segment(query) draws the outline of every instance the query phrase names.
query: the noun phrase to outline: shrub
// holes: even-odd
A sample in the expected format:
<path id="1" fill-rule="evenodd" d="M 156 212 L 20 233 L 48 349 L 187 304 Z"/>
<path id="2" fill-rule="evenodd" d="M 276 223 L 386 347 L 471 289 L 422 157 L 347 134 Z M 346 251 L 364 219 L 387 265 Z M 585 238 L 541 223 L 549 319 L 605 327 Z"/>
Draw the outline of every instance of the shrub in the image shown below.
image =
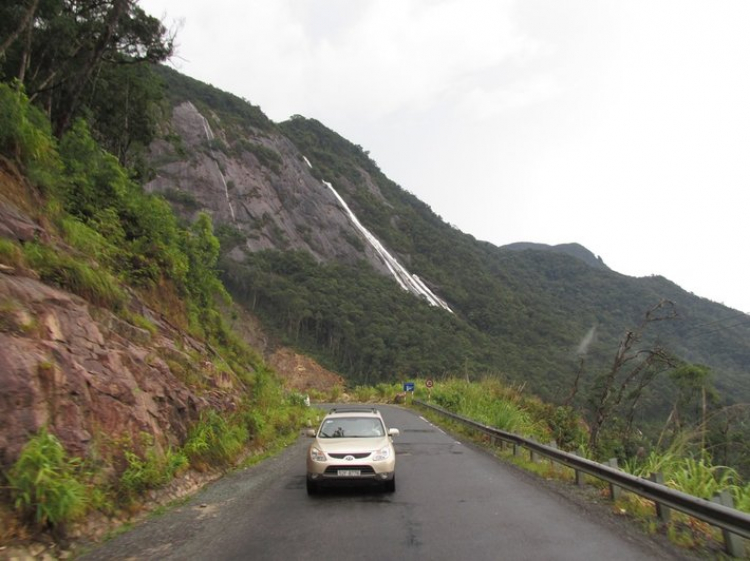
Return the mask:
<path id="1" fill-rule="evenodd" d="M 176 188 L 170 188 L 172 187 L 166 189 L 163 193 L 164 198 L 168 201 L 182 205 L 186 209 L 192 211 L 201 208 L 201 204 L 192 193 Z"/>
<path id="2" fill-rule="evenodd" d="M 23 254 L 19 245 L 16 243 L 6 238 L 0 238 L 0 264 L 7 265 L 13 267 L 19 267 L 23 265 Z"/>
<path id="3" fill-rule="evenodd" d="M 25 94 L 21 91 L 16 91 L 7 84 L 0 84 L 0 152 L 19 160 L 27 167 L 27 171 L 38 179 L 49 179 L 60 166 L 49 122 L 40 110 L 31 105 Z"/>
<path id="4" fill-rule="evenodd" d="M 554 426 L 554 420 L 549 416 L 550 409 L 540 408 L 538 403 L 532 399 L 523 399 L 517 393 L 494 380 L 486 380 L 472 384 L 457 379 L 442 380 L 432 391 L 432 398 L 440 406 L 490 426 L 546 442 L 552 437 L 550 426 Z"/>
<path id="5" fill-rule="evenodd" d="M 32 268 L 36 270 L 44 281 L 55 283 L 86 299 L 93 304 L 118 310 L 126 303 L 126 296 L 112 275 L 101 269 L 96 269 L 86 263 L 67 255 L 61 254 L 46 246 L 36 243 L 26 243 L 24 247 L 24 255 L 27 262 Z"/>
<path id="6" fill-rule="evenodd" d="M 76 459 L 68 459 L 67 454 L 57 438 L 44 428 L 25 445 L 19 458 L 7 475 L 14 506 L 21 516 L 41 526 L 56 526 L 75 519 L 85 512 L 87 506 L 86 489 L 75 477 L 75 472 L 79 464 Z"/>
<path id="7" fill-rule="evenodd" d="M 77 249 L 86 254 L 99 259 L 106 256 L 107 252 L 110 248 L 108 243 L 104 237 L 99 233 L 79 220 L 71 216 L 64 216 L 61 222 L 62 230 L 67 242 Z"/>
<path id="8" fill-rule="evenodd" d="M 734 494 L 735 508 L 744 512 L 750 512 L 750 483 L 743 486 L 738 486 L 734 487 Z"/>
<path id="9" fill-rule="evenodd" d="M 228 420 L 215 410 L 203 411 L 200 420 L 190 431 L 184 450 L 193 466 L 199 469 L 203 469 L 210 465 L 217 465 L 221 466 L 230 464 L 236 460 L 249 438 L 248 429 L 244 426 Z"/>
<path id="10" fill-rule="evenodd" d="M 682 458 L 679 467 L 673 468 L 670 474 L 665 474 L 666 482 L 669 486 L 695 496 L 709 500 L 717 493 L 725 489 L 731 488 L 737 478 L 737 474 L 734 470 L 721 466 L 712 466 L 708 460 L 697 460 L 693 458 Z"/>
<path id="11" fill-rule="evenodd" d="M 158 328 L 154 323 L 144 316 L 140 314 L 136 313 L 129 314 L 127 319 L 134 325 L 149 332 L 153 337 L 158 332 Z"/>
<path id="12" fill-rule="evenodd" d="M 153 446 L 147 450 L 144 459 L 131 451 L 126 451 L 125 456 L 128 466 L 120 478 L 120 486 L 128 494 L 136 494 L 148 489 L 158 488 L 168 483 L 178 474 L 187 468 L 189 464 L 187 456 L 181 451 L 176 451 L 170 448 L 162 454 Z"/>
<path id="13" fill-rule="evenodd" d="M 368 386 L 356 386 L 354 390 L 354 398 L 356 401 L 365 403 L 375 401 L 376 399 L 376 391 L 374 387 Z"/>

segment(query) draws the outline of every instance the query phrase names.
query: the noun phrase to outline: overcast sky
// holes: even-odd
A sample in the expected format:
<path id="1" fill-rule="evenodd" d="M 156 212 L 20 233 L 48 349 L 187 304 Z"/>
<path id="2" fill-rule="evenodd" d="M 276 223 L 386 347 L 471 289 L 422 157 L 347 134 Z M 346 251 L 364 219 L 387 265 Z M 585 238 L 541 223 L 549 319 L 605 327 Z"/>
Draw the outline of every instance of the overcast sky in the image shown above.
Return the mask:
<path id="1" fill-rule="evenodd" d="M 750 0 L 678 0 L 228 0 L 141 0 L 139 5 L 177 31 L 178 50 L 172 64 L 182 72 L 252 101 L 276 122 L 295 114 L 315 118 L 366 150 L 388 176 L 432 207 L 443 219 L 478 238 L 500 245 L 524 240 L 552 244 L 579 242 L 601 257 L 614 270 L 632 276 L 663 275 L 693 293 L 750 313 Z"/>

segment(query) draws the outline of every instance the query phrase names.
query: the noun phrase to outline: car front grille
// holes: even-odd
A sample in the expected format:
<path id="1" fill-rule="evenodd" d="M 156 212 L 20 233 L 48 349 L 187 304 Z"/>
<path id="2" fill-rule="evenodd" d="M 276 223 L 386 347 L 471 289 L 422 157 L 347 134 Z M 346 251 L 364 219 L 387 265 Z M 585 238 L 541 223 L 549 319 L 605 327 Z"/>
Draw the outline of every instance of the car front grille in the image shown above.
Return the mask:
<path id="1" fill-rule="evenodd" d="M 363 453 L 331 453 L 327 454 L 332 458 L 337 459 L 343 459 L 347 457 L 347 456 L 351 456 L 355 459 L 362 459 L 366 458 L 371 455 L 371 452 L 367 452 Z"/>
<path id="2" fill-rule="evenodd" d="M 358 465 L 350 465 L 342 465 L 330 466 L 325 469 L 325 474 L 330 475 L 338 475 L 338 470 L 360 470 L 361 475 L 374 475 L 375 473 L 374 469 L 370 466 Z"/>

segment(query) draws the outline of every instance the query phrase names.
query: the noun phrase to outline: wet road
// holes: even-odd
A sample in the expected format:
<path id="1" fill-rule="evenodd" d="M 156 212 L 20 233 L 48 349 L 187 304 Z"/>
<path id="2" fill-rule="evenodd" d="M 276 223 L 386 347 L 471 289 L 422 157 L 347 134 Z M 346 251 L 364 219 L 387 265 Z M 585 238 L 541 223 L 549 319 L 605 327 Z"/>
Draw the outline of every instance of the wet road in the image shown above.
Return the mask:
<path id="1" fill-rule="evenodd" d="M 618 527 L 595 514 L 596 509 L 583 508 L 529 476 L 476 448 L 459 442 L 411 411 L 395 407 L 381 406 L 387 425 L 401 429 L 395 440 L 397 455 L 397 491 L 392 494 L 370 489 L 331 490 L 310 498 L 305 491 L 304 454 L 310 440 L 303 437 L 275 458 L 229 475 L 204 489 L 184 505 L 148 521 L 85 555 L 83 559 L 117 559 L 294 560 L 298 559 L 449 560 L 547 559 L 564 560 L 595 560 L 678 559 L 646 537 Z"/>

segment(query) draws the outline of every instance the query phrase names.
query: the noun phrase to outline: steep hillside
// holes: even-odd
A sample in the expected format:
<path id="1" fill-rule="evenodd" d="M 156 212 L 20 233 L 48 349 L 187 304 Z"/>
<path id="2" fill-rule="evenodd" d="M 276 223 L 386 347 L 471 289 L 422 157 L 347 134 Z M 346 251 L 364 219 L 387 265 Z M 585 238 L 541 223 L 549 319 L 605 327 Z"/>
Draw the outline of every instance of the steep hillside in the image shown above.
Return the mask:
<path id="1" fill-rule="evenodd" d="M 402 379 L 414 375 L 496 376 L 522 385 L 545 398 L 588 407 L 627 332 L 638 332 L 637 357 L 654 348 L 670 364 L 697 363 L 709 366 L 722 404 L 750 400 L 750 324 L 738 312 L 688 293 L 664 278 L 631 278 L 611 270 L 597 257 L 577 243 L 553 248 L 528 243 L 499 248 L 450 227 L 424 203 L 387 178 L 363 148 L 348 141 L 315 120 L 297 116 L 276 125 L 244 101 L 168 70 L 161 70 L 171 102 L 162 140 L 152 146 L 155 176 L 147 188 L 164 194 L 185 218 L 204 208 L 212 214 L 222 246 L 223 278 L 237 299 L 256 312 L 276 335 L 312 355 L 353 382 Z M 632 398 L 635 416 L 662 424 L 682 391 L 679 384 L 650 364 L 641 388 L 633 375 L 621 390 L 622 404 Z M 402 290 L 392 268 L 373 244 L 378 244 L 447 307 L 432 306 Z M 669 319 L 644 322 L 647 312 L 666 300 L 671 301 Z"/>
<path id="2" fill-rule="evenodd" d="M 623 333 L 639 324 L 646 311 L 663 299 L 673 300 L 677 306 L 678 320 L 660 326 L 653 336 L 664 338 L 689 360 L 715 366 L 719 385 L 750 397 L 750 347 L 742 341 L 750 334 L 750 326 L 746 323 L 730 327 L 722 321 L 737 315 L 735 311 L 688 293 L 665 279 L 627 277 L 602 266 L 590 266 L 592 253 L 576 244 L 553 251 L 534 248 L 497 248 L 458 231 L 446 224 L 423 203 L 388 179 L 363 151 L 315 121 L 297 118 L 279 125 L 320 170 L 319 175 L 333 178 L 364 223 L 409 264 L 413 271 L 432 282 L 463 319 L 484 333 L 500 337 L 525 356 L 507 372 L 517 379 L 535 378 L 534 354 L 546 356 L 557 368 L 541 374 L 547 384 L 570 379 L 571 370 L 567 369 L 581 340 L 592 327 L 596 327 L 599 336 L 589 351 L 605 360 L 613 354 Z M 716 352 L 716 341 L 700 336 L 691 337 L 690 342 L 680 340 L 701 325 L 714 322 L 717 328 L 712 337 L 728 341 L 720 354 Z M 358 189 L 358 177 L 366 177 L 378 186 L 383 199 L 370 196 L 371 190 Z"/>
<path id="3" fill-rule="evenodd" d="M 161 194 L 171 202 L 179 214 L 189 220 L 203 210 L 210 213 L 230 255 L 238 260 L 244 256 L 243 250 L 256 251 L 267 249 L 302 250 L 314 256 L 317 261 L 335 259 L 351 265 L 364 258 L 375 268 L 385 272 L 385 266 L 371 247 L 363 243 L 349 219 L 330 190 L 312 176 L 302 154 L 260 111 L 239 99 L 165 68 L 161 68 L 170 101 L 164 135 L 152 144 L 152 163 L 157 175 L 145 186 L 148 190 Z"/>
<path id="4" fill-rule="evenodd" d="M 262 348 L 283 376 L 276 375 L 259 351 L 248 346 L 264 336 L 232 302 L 214 270 L 220 249 L 209 218 L 204 214 L 182 227 L 165 200 L 145 193 L 111 154 L 101 149 L 82 120 L 58 139 L 51 135 L 49 122 L 21 91 L 0 82 L 0 266 L 0 544 L 31 531 L 55 530 L 57 538 L 88 513 L 99 518 L 89 530 L 106 531 L 111 519 L 120 521 L 137 512 L 146 492 L 170 485 L 189 471 L 191 482 L 206 478 L 199 474 L 224 469 L 248 454 L 295 435 L 309 412 L 298 390 L 320 389 L 341 383 L 339 377 L 288 350 L 264 344 Z M 242 330 L 232 330 L 228 321 L 243 318 Z"/>

